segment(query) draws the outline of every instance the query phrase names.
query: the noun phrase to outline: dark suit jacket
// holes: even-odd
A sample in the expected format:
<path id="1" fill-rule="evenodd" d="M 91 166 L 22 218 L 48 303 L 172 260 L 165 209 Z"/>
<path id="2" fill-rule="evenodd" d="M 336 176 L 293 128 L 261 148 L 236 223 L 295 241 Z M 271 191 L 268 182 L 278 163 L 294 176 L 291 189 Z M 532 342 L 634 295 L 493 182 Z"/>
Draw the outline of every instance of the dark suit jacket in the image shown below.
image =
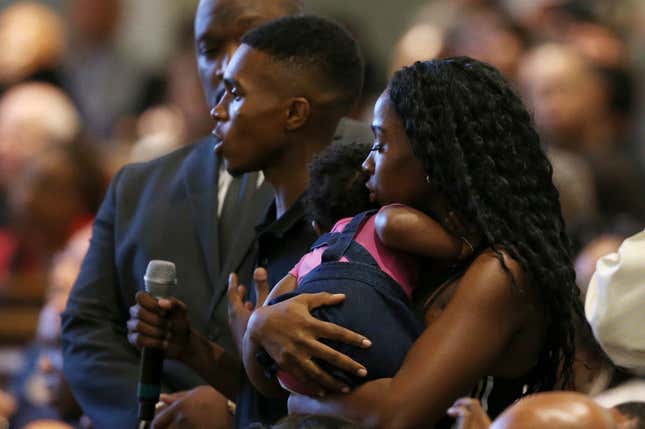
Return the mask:
<path id="1" fill-rule="evenodd" d="M 128 428 L 136 426 L 137 401 L 136 391 L 139 369 L 139 352 L 126 341 L 126 322 L 137 291 L 144 290 L 143 275 L 150 259 L 170 260 L 176 264 L 178 283 L 175 296 L 187 305 L 189 318 L 194 327 L 230 351 L 235 351 L 227 322 L 227 302 L 225 295 L 228 272 L 237 271 L 242 282 L 248 286 L 255 263 L 255 225 L 259 223 L 274 193 L 266 182 L 246 199 L 239 217 L 240 226 L 235 245 L 220 265 L 217 224 L 217 209 L 218 159 L 212 151 L 213 140 L 207 139 L 150 162 L 125 166 L 113 180 L 95 221 L 90 247 L 62 317 L 63 329 L 62 338 L 65 374 L 78 402 L 97 428 Z M 188 389 L 205 382 L 179 362 L 167 360 L 164 364 L 164 383 L 172 389 Z M 367 139 L 368 127 L 351 121 L 342 121 L 337 133 L 340 140 Z M 258 173 L 248 173 L 244 180 L 250 185 L 256 183 Z"/>

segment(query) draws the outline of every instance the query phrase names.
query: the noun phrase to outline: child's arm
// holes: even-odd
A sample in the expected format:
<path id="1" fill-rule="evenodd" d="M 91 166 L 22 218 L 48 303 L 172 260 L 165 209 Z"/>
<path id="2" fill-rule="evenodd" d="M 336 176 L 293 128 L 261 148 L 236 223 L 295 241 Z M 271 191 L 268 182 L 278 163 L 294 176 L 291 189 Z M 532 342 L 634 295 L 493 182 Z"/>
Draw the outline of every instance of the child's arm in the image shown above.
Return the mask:
<path id="1" fill-rule="evenodd" d="M 466 241 L 451 234 L 447 231 L 435 220 L 418 210 L 402 205 L 395 205 L 382 208 L 376 216 L 375 226 L 378 237 L 384 245 L 390 248 L 413 254 L 440 260 L 453 261 L 462 259 L 472 252 L 472 248 Z"/>

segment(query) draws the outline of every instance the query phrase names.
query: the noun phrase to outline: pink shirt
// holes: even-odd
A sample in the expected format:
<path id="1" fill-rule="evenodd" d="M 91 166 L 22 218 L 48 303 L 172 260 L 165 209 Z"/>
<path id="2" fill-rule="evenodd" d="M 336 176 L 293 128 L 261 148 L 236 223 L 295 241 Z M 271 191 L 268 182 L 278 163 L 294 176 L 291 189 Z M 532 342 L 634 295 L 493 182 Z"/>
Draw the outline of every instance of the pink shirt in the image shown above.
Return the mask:
<path id="1" fill-rule="evenodd" d="M 418 268 L 417 259 L 414 255 L 390 249 L 381 243 L 375 229 L 375 221 L 376 215 L 369 217 L 364 223 L 354 239 L 365 248 L 375 260 L 381 269 L 396 281 L 402 288 L 405 293 L 409 297 L 418 281 Z M 322 254 L 327 246 L 323 246 L 305 254 L 289 273 L 299 279 L 321 264 Z M 342 232 L 353 218 L 343 218 L 334 225 L 331 232 Z M 348 262 L 347 257 L 342 257 L 339 262 Z M 381 208 L 392 206 L 400 206 L 400 204 L 394 204 Z"/>

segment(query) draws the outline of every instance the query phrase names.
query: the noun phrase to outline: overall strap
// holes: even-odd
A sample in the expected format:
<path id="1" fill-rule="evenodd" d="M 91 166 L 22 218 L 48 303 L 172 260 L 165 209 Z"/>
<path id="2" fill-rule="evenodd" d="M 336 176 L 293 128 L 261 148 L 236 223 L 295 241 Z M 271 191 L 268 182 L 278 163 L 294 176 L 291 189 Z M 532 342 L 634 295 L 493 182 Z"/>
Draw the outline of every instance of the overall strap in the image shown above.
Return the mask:
<path id="1" fill-rule="evenodd" d="M 315 249 L 323 246 L 327 246 L 331 244 L 336 241 L 337 235 L 339 233 L 332 232 L 328 232 L 319 236 L 317 240 L 310 246 L 310 251 L 313 251 Z"/>
<path id="2" fill-rule="evenodd" d="M 377 213 L 377 209 L 371 209 L 373 210 L 368 210 L 360 213 L 353 217 L 351 221 L 345 227 L 342 232 L 344 234 L 351 234 L 353 239 L 361 226 L 368 218 Z"/>
<path id="3" fill-rule="evenodd" d="M 338 261 L 342 256 L 346 255 L 348 249 L 352 248 L 353 258 L 348 255 L 348 259 L 359 262 L 363 262 L 372 264 L 376 264 L 372 257 L 364 248 L 354 241 L 355 236 L 363 223 L 377 211 L 375 210 L 369 210 L 361 213 L 355 216 L 344 229 L 341 233 L 337 233 L 336 239 L 329 243 L 328 247 L 323 253 L 322 258 L 322 262 Z"/>

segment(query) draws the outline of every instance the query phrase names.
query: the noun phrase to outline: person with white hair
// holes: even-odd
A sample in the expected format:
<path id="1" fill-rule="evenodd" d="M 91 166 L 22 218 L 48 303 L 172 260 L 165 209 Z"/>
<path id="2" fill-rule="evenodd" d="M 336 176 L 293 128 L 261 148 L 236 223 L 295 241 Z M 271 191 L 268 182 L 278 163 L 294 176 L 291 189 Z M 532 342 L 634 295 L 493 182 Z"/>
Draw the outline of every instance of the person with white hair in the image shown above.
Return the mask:
<path id="1" fill-rule="evenodd" d="M 4 9 L 0 14 L 0 62 L 0 87 L 6 87 L 32 79 L 44 80 L 56 83 L 59 79 L 56 72 L 63 58 L 66 42 L 66 38 L 63 19 L 52 8 L 40 3 L 25 1 L 14 4 Z"/>
<path id="2" fill-rule="evenodd" d="M 80 133 L 81 127 L 80 116 L 71 99 L 61 90 L 51 84 L 31 82 L 17 85 L 6 91 L 0 98 L 0 193 L 8 178 L 12 177 L 19 172 L 30 159 L 54 143 L 65 142 L 70 142 Z"/>

